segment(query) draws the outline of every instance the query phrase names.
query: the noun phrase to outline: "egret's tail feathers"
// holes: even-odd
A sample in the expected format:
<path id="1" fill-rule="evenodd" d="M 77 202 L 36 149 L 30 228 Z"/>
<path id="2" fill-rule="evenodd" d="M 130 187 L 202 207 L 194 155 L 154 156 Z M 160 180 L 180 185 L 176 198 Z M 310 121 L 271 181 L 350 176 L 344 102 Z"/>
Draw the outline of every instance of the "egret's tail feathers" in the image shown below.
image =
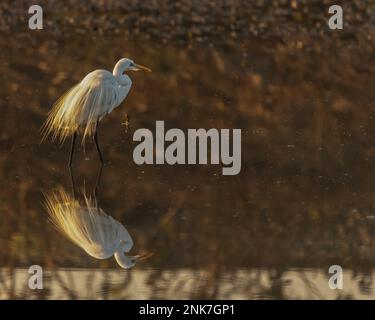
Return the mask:
<path id="1" fill-rule="evenodd" d="M 50 219 L 61 234 L 69 239 L 84 250 L 91 256 L 100 259 L 106 259 L 114 253 L 106 251 L 105 248 L 112 248 L 120 245 L 118 226 L 118 222 L 108 215 L 100 208 L 99 209 L 94 200 L 84 194 L 84 202 L 81 202 L 67 194 L 63 188 L 59 188 L 50 194 L 45 196 L 45 203 Z"/>
<path id="2" fill-rule="evenodd" d="M 76 90 L 77 86 L 74 86 L 66 92 L 54 103 L 53 107 L 49 113 L 47 118 L 41 129 L 42 137 L 42 141 L 46 139 L 48 136 L 52 136 L 53 141 L 57 139 L 62 142 L 69 136 L 73 134 L 76 129 L 77 131 L 77 126 L 71 127 L 69 121 L 67 117 L 67 108 L 68 110 L 67 102 Z"/>
<path id="3" fill-rule="evenodd" d="M 63 235 L 67 237 L 71 240 L 77 245 L 81 245 L 86 242 L 85 235 L 82 231 L 83 223 L 83 219 L 82 219 L 84 215 L 80 209 L 81 207 L 78 201 L 69 195 L 60 187 L 56 192 L 54 192 L 50 195 L 45 197 L 45 204 L 47 208 L 48 213 L 52 222 L 55 226 Z"/>
<path id="4" fill-rule="evenodd" d="M 92 88 L 83 86 L 78 84 L 66 92 L 54 105 L 52 109 L 49 113 L 46 121 L 42 127 L 42 140 L 51 135 L 53 140 L 58 140 L 62 143 L 65 139 L 82 128 L 83 132 L 82 144 L 84 142 L 85 138 L 94 134 L 98 117 L 98 100 L 99 100 L 95 91 L 93 92 Z"/>

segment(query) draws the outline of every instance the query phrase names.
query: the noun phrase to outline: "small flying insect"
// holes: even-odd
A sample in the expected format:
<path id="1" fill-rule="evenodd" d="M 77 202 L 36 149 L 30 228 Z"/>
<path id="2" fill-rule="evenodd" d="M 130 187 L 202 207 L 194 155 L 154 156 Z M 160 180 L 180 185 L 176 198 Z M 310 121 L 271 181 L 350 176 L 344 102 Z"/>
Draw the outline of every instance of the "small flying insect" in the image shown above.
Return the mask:
<path id="1" fill-rule="evenodd" d="M 130 125 L 130 118 L 128 114 L 125 114 L 124 118 L 124 122 L 121 123 L 121 126 L 122 124 L 125 128 L 125 133 L 127 133 Z"/>

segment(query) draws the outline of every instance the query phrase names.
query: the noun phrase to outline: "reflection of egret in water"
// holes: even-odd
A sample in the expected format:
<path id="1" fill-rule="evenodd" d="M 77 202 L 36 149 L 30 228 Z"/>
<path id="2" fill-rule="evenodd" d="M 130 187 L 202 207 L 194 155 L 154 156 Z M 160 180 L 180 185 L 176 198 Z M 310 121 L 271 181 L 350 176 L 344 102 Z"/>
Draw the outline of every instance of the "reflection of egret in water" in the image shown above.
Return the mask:
<path id="1" fill-rule="evenodd" d="M 106 259 L 114 256 L 118 264 L 123 268 L 128 269 L 134 266 L 137 260 L 147 258 L 150 254 L 131 256 L 125 255 L 133 248 L 133 241 L 130 235 L 126 229 L 121 223 L 105 213 L 97 204 L 96 190 L 94 198 L 90 197 L 83 191 L 83 200 L 79 201 L 75 196 L 71 196 L 61 187 L 56 190 L 46 197 L 46 205 L 50 218 L 59 231 L 65 236 L 91 256 L 98 259 Z M 73 194 L 75 194 L 75 189 L 73 183 Z"/>

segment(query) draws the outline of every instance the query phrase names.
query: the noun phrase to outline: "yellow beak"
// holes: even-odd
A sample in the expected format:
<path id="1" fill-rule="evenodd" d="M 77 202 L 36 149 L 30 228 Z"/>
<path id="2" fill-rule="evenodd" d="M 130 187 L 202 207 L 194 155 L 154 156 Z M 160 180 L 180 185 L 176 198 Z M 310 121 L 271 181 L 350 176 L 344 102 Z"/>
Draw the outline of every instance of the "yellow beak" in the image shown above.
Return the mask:
<path id="1" fill-rule="evenodd" d="M 138 68 L 136 69 L 135 70 L 139 69 L 137 70 L 143 70 L 148 72 L 152 72 L 153 71 L 149 68 L 148 67 L 137 64 L 135 64 L 135 68 Z"/>

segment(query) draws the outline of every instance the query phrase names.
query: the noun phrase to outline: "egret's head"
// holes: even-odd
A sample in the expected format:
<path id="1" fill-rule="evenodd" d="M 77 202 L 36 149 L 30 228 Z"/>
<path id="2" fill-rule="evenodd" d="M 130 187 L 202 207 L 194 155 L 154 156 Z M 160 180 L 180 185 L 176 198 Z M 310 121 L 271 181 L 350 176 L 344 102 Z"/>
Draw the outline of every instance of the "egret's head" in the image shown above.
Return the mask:
<path id="1" fill-rule="evenodd" d="M 145 253 L 134 256 L 128 256 L 123 253 L 124 252 L 118 251 L 114 254 L 115 259 L 119 265 L 121 267 L 125 269 L 129 269 L 133 267 L 138 261 L 146 259 L 152 256 L 154 254 L 152 253 Z"/>
<path id="2" fill-rule="evenodd" d="M 122 58 L 124 59 L 119 60 L 115 67 L 115 69 L 123 70 L 123 72 L 128 71 L 137 71 L 141 70 L 149 72 L 153 72 L 152 71 L 150 68 L 137 64 L 132 60 L 127 58 Z"/>

